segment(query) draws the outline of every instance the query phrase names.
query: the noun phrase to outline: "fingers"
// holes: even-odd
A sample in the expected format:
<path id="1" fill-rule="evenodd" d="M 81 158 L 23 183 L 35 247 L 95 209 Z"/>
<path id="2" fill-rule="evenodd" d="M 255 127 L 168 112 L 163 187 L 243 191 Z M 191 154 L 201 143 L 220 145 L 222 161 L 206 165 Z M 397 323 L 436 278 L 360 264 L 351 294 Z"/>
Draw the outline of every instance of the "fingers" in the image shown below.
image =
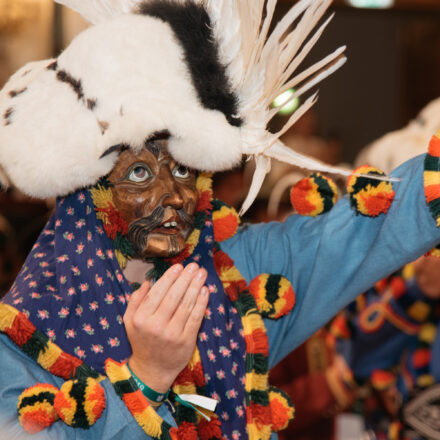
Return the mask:
<path id="1" fill-rule="evenodd" d="M 205 269 L 199 269 L 198 271 L 192 280 L 189 286 L 177 307 L 173 316 L 171 320 L 170 324 L 176 326 L 179 332 L 183 331 L 186 323 L 197 301 L 198 296 L 201 294 L 201 290 L 205 282 L 207 277 L 207 273 Z"/>
<path id="2" fill-rule="evenodd" d="M 209 299 L 209 293 L 208 289 L 205 285 L 201 290 L 201 292 L 197 299 L 196 303 L 192 311 L 187 320 L 185 325 L 184 332 L 188 338 L 196 337 L 201 325 L 203 319 L 205 314 Z"/>
<path id="3" fill-rule="evenodd" d="M 145 281 L 138 290 L 137 290 L 132 294 L 130 299 L 128 303 L 126 311 L 123 319 L 127 321 L 131 319 L 141 303 L 148 293 L 150 289 L 150 283 L 147 281 Z"/>
<path id="4" fill-rule="evenodd" d="M 185 267 L 185 268 L 169 290 L 164 299 L 158 308 L 157 313 L 165 322 L 169 322 L 179 306 L 182 299 L 185 295 L 190 285 L 194 280 L 196 284 L 200 284 L 200 288 L 201 288 L 207 275 L 200 276 L 199 268 L 196 263 L 192 263 Z"/>
<path id="5" fill-rule="evenodd" d="M 154 285 L 152 288 L 152 294 L 148 296 L 145 301 L 141 304 L 142 313 L 146 314 L 144 316 L 149 316 L 155 313 L 160 305 L 163 299 L 168 293 L 175 282 L 179 277 L 183 270 L 183 265 L 178 264 L 169 268 L 164 274 Z"/>

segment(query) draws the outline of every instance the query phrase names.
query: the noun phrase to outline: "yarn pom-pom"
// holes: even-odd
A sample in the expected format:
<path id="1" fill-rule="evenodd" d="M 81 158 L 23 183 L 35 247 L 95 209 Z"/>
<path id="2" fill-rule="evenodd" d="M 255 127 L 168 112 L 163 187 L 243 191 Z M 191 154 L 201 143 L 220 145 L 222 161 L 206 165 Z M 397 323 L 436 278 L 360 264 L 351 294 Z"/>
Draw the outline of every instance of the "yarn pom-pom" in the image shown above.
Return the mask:
<path id="1" fill-rule="evenodd" d="M 288 396 L 285 392 L 276 388 L 271 387 L 269 393 L 269 398 L 272 417 L 272 427 L 273 431 L 277 432 L 286 428 L 291 420 L 294 418 L 295 409 Z"/>
<path id="2" fill-rule="evenodd" d="M 262 316 L 272 319 L 278 319 L 287 314 L 292 310 L 295 304 L 296 297 L 290 282 L 285 278 L 279 275 L 261 274 L 252 280 L 249 286 L 249 291 L 252 295 Z"/>
<path id="3" fill-rule="evenodd" d="M 54 399 L 59 390 L 55 386 L 48 384 L 38 384 L 23 391 L 19 398 L 17 408 L 19 416 L 19 422 L 28 433 L 33 434 L 37 433 L 50 426 L 59 419 L 54 407 Z"/>
<path id="4" fill-rule="evenodd" d="M 348 180 L 347 185 L 347 189 L 350 199 L 350 203 L 353 209 L 359 214 L 370 217 L 376 217 L 382 214 L 386 214 L 394 199 L 395 194 L 391 182 L 361 177 L 355 174 L 363 174 L 381 176 L 385 176 L 385 173 L 378 169 L 368 166 L 362 166 L 355 170 Z"/>
<path id="5" fill-rule="evenodd" d="M 301 180 L 292 188 L 290 196 L 291 203 L 296 212 L 301 215 L 314 217 L 327 212 L 333 207 L 337 200 L 338 192 L 336 185 L 331 179 L 319 173 L 313 173 L 308 177 Z"/>
<path id="6" fill-rule="evenodd" d="M 222 242 L 234 236 L 238 228 L 240 221 L 238 214 L 235 209 L 216 199 L 213 203 L 213 212 L 212 216 L 213 220 L 214 238 L 216 242 Z"/>
<path id="7" fill-rule="evenodd" d="M 55 398 L 54 405 L 56 411 L 59 416 L 66 424 L 75 428 L 79 428 L 88 429 L 100 418 L 105 407 L 105 395 L 104 390 L 97 380 L 89 377 L 71 380 L 65 382 L 58 393 Z"/>

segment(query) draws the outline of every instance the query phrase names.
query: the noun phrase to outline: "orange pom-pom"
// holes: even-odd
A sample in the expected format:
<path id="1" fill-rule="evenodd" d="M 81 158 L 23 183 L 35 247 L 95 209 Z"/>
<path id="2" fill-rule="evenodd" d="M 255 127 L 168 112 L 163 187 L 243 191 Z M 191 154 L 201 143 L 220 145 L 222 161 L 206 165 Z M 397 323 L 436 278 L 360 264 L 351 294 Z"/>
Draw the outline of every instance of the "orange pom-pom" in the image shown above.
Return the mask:
<path id="1" fill-rule="evenodd" d="M 351 332 L 348 326 L 348 323 L 346 318 L 342 315 L 338 315 L 333 321 L 330 328 L 331 334 L 335 336 L 336 338 L 345 339 L 349 339 L 351 335 Z"/>
<path id="2" fill-rule="evenodd" d="M 431 357 L 431 351 L 428 349 L 419 349 L 414 352 L 414 353 L 412 357 L 412 362 L 414 367 L 417 368 L 421 368 L 425 367 L 430 363 Z"/>
<path id="3" fill-rule="evenodd" d="M 262 316 L 272 319 L 277 319 L 289 313 L 295 305 L 296 297 L 290 282 L 285 278 L 279 275 L 262 274 L 252 280 L 249 286 L 249 291 L 255 299 L 258 308 Z"/>
<path id="4" fill-rule="evenodd" d="M 440 158 L 440 139 L 439 135 L 435 135 L 431 138 L 428 149 L 428 154 L 435 157 Z"/>
<path id="5" fill-rule="evenodd" d="M 390 283 L 390 287 L 394 298 L 398 299 L 399 298 L 405 293 L 407 292 L 407 286 L 405 280 L 401 277 L 396 276 L 391 279 Z"/>
<path id="6" fill-rule="evenodd" d="M 290 399 L 286 393 L 278 389 L 271 387 L 269 392 L 269 396 L 270 406 L 272 418 L 272 429 L 276 432 L 285 429 L 294 416 L 294 407 L 291 402 Z"/>
<path id="7" fill-rule="evenodd" d="M 60 418 L 69 426 L 88 429 L 100 418 L 105 407 L 105 395 L 104 390 L 97 380 L 89 377 L 71 380 L 65 382 L 58 393 L 55 398 L 54 405 L 56 411 Z"/>
<path id="8" fill-rule="evenodd" d="M 396 384 L 396 379 L 395 375 L 388 371 L 382 370 L 374 370 L 371 375 L 371 383 L 374 388 L 381 391 L 388 389 Z"/>
<path id="9" fill-rule="evenodd" d="M 178 436 L 179 440 L 197 440 L 198 436 L 196 426 L 192 423 L 187 422 L 185 421 L 178 426 Z"/>
<path id="10" fill-rule="evenodd" d="M 204 420 L 204 419 L 199 422 L 198 427 L 199 436 L 200 440 L 218 439 L 222 438 L 221 426 L 221 422 L 216 418 L 212 418 L 211 421 Z"/>
<path id="11" fill-rule="evenodd" d="M 59 419 L 53 405 L 55 397 L 59 390 L 55 386 L 48 384 L 38 384 L 23 391 L 19 398 L 17 408 L 19 416 L 19 422 L 28 433 L 33 434 L 37 433 L 50 426 Z"/>
<path id="12" fill-rule="evenodd" d="M 361 177 L 355 174 L 360 174 L 376 176 L 385 176 L 385 173 L 375 168 L 367 166 L 362 166 L 355 170 L 347 182 L 347 189 L 350 199 L 351 206 L 355 209 L 356 213 L 370 217 L 375 217 L 387 213 L 394 199 L 395 194 L 391 182 Z"/>
<path id="13" fill-rule="evenodd" d="M 301 180 L 292 188 L 290 196 L 292 206 L 298 214 L 308 216 L 317 216 L 329 211 L 334 205 L 337 199 L 337 188 L 334 182 L 327 177 L 319 173 L 314 173 L 306 178 Z"/>
<path id="14" fill-rule="evenodd" d="M 238 214 L 234 208 L 230 207 L 222 202 L 217 200 L 213 201 L 213 212 L 212 216 L 213 220 L 214 236 L 215 241 L 222 242 L 234 236 L 238 228 L 240 221 Z"/>

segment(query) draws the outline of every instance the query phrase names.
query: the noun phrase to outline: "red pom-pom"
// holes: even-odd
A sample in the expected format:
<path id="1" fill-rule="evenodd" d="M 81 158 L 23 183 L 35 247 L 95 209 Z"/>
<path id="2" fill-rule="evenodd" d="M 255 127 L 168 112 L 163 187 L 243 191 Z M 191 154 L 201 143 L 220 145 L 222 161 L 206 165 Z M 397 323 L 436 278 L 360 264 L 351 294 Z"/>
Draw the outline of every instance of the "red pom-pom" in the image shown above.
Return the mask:
<path id="1" fill-rule="evenodd" d="M 397 299 L 403 295 L 407 290 L 407 287 L 404 279 L 396 276 L 392 278 L 390 282 L 390 286 L 393 296 Z"/>
<path id="2" fill-rule="evenodd" d="M 412 362 L 414 367 L 417 368 L 421 368 L 426 366 L 430 363 L 431 357 L 431 351 L 428 349 L 419 349 L 414 352 L 414 353 L 412 357 Z"/>
<path id="3" fill-rule="evenodd" d="M 197 440 L 198 436 L 196 427 L 193 423 L 185 422 L 184 422 L 179 425 L 178 430 L 178 436 L 179 440 Z"/>
<path id="4" fill-rule="evenodd" d="M 286 393 L 281 390 L 271 387 L 269 394 L 270 404 L 272 423 L 272 430 L 277 432 L 286 428 L 294 416 L 294 408 L 291 402 L 289 397 Z"/>
<path id="5" fill-rule="evenodd" d="M 372 384 L 375 389 L 380 390 L 384 390 L 389 388 L 396 383 L 396 379 L 395 375 L 388 371 L 382 370 L 374 370 L 371 375 L 370 379 Z"/>
<path id="6" fill-rule="evenodd" d="M 359 176 L 359 174 L 385 177 L 385 173 L 375 168 L 367 166 L 362 166 L 355 170 L 348 180 L 347 185 L 347 189 L 349 196 L 351 205 L 355 210 L 357 214 L 361 214 L 365 216 L 374 217 L 387 213 L 394 199 L 395 194 L 391 182 L 368 178 Z"/>
<path id="7" fill-rule="evenodd" d="M 221 422 L 217 419 L 212 419 L 209 421 L 202 419 L 198 425 L 198 429 L 200 440 L 204 440 L 221 439 L 222 437 L 221 426 Z"/>
<path id="8" fill-rule="evenodd" d="M 213 221 L 214 237 L 215 241 L 222 242 L 234 236 L 237 230 L 240 223 L 240 220 L 238 215 L 234 208 L 230 207 L 222 202 L 216 200 L 213 204 L 213 208 L 214 210 L 212 215 Z"/>
<path id="9" fill-rule="evenodd" d="M 316 216 L 329 211 L 335 204 L 337 197 L 337 188 L 332 180 L 318 173 L 315 173 L 307 178 L 301 180 L 292 188 L 290 196 L 292 206 L 298 214 L 308 216 Z"/>

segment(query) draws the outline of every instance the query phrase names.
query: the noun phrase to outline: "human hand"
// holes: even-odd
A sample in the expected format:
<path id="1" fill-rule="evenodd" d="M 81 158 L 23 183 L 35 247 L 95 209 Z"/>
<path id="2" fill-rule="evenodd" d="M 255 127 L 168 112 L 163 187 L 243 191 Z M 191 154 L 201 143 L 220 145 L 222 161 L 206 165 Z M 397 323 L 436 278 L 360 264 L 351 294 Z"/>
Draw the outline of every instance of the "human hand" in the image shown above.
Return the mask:
<path id="1" fill-rule="evenodd" d="M 203 286 L 207 276 L 206 270 L 200 269 L 197 264 L 191 263 L 185 269 L 180 265 L 174 265 L 150 288 L 149 282 L 145 282 L 132 296 L 124 316 L 124 322 L 128 338 L 132 348 L 132 354 L 129 360 L 130 369 L 149 387 L 160 393 L 165 393 L 170 387 L 178 375 L 189 362 L 195 348 L 197 336 L 209 299 L 208 289 Z"/>
<path id="2" fill-rule="evenodd" d="M 440 259 L 432 256 L 424 256 L 414 261 L 415 275 L 418 286 L 427 297 L 431 299 L 436 299 L 440 298 Z"/>

